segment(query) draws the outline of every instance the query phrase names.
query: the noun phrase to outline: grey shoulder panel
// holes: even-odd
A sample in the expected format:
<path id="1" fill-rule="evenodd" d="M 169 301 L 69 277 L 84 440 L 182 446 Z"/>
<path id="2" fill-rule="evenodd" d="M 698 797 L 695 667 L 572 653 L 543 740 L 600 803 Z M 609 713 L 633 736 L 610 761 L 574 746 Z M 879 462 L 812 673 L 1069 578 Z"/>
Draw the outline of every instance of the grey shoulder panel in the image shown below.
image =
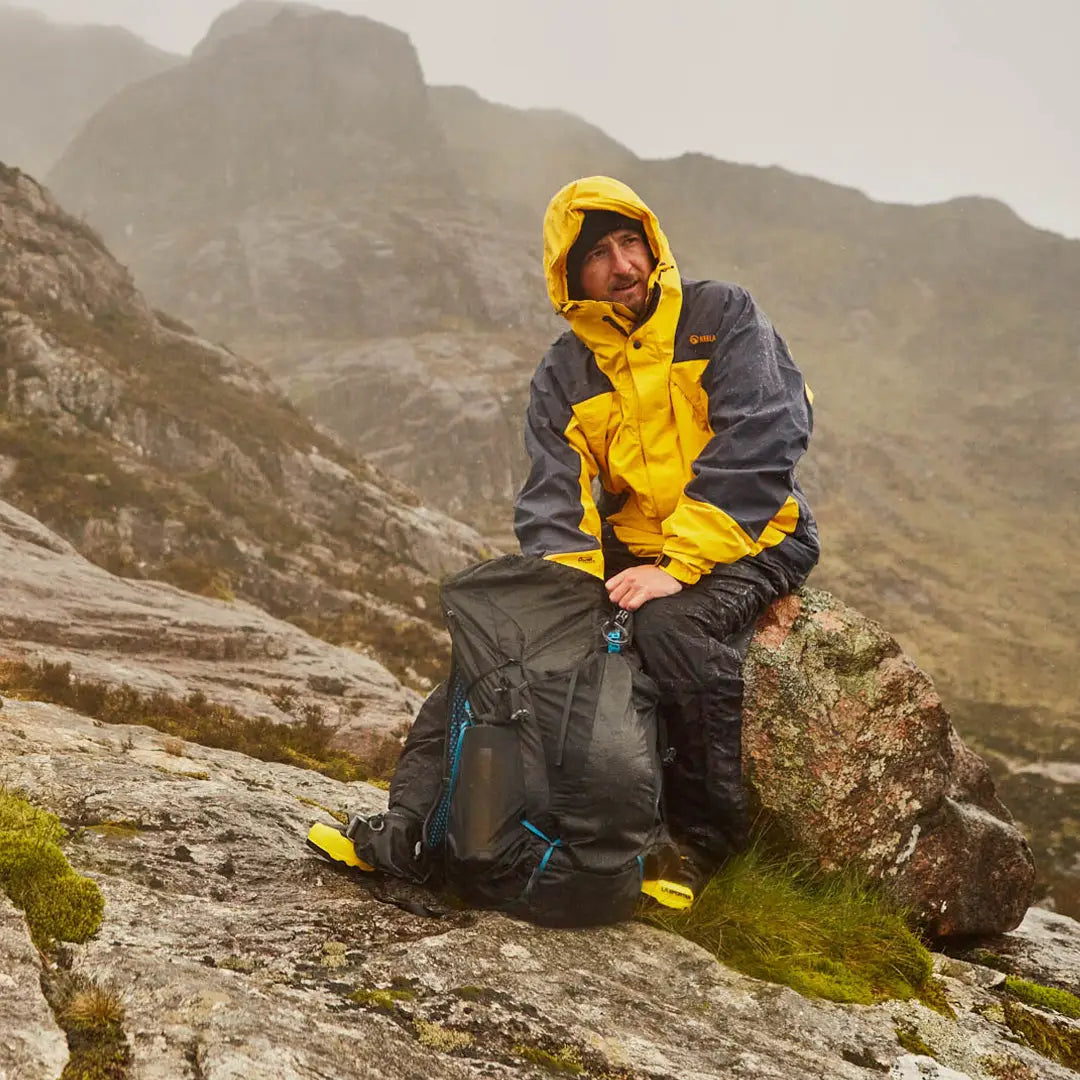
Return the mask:
<path id="1" fill-rule="evenodd" d="M 760 535 L 790 495 L 795 497 L 800 507 L 800 516 L 809 519 L 809 510 L 794 478 L 795 466 L 807 448 L 812 428 L 812 410 L 806 394 L 803 378 L 782 338 L 746 290 L 724 283 L 699 283 L 685 332 L 686 346 L 696 358 L 710 357 L 700 379 L 709 401 L 709 423 L 715 435 L 695 464 L 695 477 L 685 489 L 690 496 L 714 504 L 732 516 L 752 538 Z M 690 338 L 702 336 L 696 324 L 716 320 L 705 336 L 715 334 L 715 341 L 691 346 Z"/>
<path id="2" fill-rule="evenodd" d="M 538 555 L 598 549 L 599 540 L 581 528 L 585 509 L 581 484 L 582 458 L 565 436 L 576 404 L 612 390 L 611 382 L 600 371 L 590 350 L 571 333 L 564 334 L 550 347 L 532 379 L 523 440 L 530 460 L 530 472 L 515 501 L 514 526 L 523 554 Z"/>
<path id="3" fill-rule="evenodd" d="M 556 385 L 566 405 L 570 407 L 600 394 L 611 392 L 614 388 L 609 378 L 601 372 L 590 349 L 569 330 L 553 343 L 545 355 L 534 376 L 534 386 Z"/>

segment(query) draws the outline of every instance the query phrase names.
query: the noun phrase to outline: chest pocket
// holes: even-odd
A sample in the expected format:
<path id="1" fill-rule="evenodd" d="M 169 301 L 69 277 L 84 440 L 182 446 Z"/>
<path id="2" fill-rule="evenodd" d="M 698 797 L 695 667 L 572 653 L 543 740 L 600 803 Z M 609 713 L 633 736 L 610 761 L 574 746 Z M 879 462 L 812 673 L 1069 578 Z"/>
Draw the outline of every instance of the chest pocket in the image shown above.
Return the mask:
<path id="1" fill-rule="evenodd" d="M 707 356 L 677 362 L 672 365 L 670 377 L 671 381 L 673 405 L 677 400 L 688 406 L 696 424 L 703 430 L 710 430 L 708 414 L 708 397 L 700 382 L 701 375 L 712 358 Z"/>

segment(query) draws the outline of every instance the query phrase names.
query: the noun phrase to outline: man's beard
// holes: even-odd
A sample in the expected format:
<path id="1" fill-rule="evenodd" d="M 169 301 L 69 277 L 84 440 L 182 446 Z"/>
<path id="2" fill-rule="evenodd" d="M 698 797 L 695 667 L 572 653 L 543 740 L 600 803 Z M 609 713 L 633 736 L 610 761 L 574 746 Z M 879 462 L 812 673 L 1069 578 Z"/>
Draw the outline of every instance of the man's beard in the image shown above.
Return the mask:
<path id="1" fill-rule="evenodd" d="M 613 302 L 622 303 L 631 308 L 637 316 L 644 304 L 645 289 L 641 278 L 635 276 L 630 278 L 622 279 L 613 282 L 609 292 Z M 633 289 L 633 296 L 622 296 L 618 295 L 620 289 Z"/>

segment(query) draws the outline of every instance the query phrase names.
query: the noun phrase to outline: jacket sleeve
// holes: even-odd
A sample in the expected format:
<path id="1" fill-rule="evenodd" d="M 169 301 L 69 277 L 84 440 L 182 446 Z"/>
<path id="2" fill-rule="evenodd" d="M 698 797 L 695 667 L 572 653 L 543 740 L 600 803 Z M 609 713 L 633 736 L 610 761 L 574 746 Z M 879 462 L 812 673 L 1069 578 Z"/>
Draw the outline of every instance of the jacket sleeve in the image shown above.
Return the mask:
<path id="1" fill-rule="evenodd" d="M 794 532 L 801 512 L 795 486 L 795 465 L 807 448 L 812 428 L 812 396 L 783 341 L 745 291 L 735 289 L 723 313 L 713 354 L 702 374 L 702 387 L 706 391 L 712 436 L 691 467 L 693 474 L 672 514 L 664 521 L 664 547 L 659 563 L 683 583 L 692 584 L 718 564 L 731 563 L 775 545 Z"/>
<path id="2" fill-rule="evenodd" d="M 597 464 L 587 445 L 580 425 L 548 365 L 542 364 L 532 381 L 525 426 L 525 444 L 531 463 L 530 471 L 515 503 L 515 531 L 523 554 L 541 556 L 582 570 L 602 579 L 605 573 L 600 536 L 601 526 L 591 487 L 598 470 Z"/>

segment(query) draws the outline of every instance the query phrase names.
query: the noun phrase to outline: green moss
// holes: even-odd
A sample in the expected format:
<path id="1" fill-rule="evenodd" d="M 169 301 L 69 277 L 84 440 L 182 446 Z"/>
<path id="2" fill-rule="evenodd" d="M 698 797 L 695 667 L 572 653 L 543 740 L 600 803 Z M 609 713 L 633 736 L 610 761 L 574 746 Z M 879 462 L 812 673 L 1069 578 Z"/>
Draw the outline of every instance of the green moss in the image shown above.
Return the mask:
<path id="1" fill-rule="evenodd" d="M 24 911 L 33 941 L 44 950 L 61 941 L 84 942 L 100 928 L 104 907 L 104 899 L 96 883 L 72 871 L 58 844 L 66 835 L 57 818 L 0 787 L 0 886 L 15 906 Z"/>
<path id="2" fill-rule="evenodd" d="M 1080 1030 L 1066 1024 L 1040 1016 L 1017 1004 L 1007 1001 L 1003 1004 L 1006 1025 L 1030 1047 L 1043 1056 L 1069 1068 L 1080 1069 Z"/>
<path id="3" fill-rule="evenodd" d="M 937 1052 L 923 1040 L 914 1029 L 897 1027 L 895 1033 L 899 1044 L 907 1051 L 912 1054 L 937 1058 Z"/>
<path id="4" fill-rule="evenodd" d="M 851 874 L 827 874 L 804 862 L 768 854 L 759 846 L 729 861 L 706 886 L 691 909 L 684 911 L 647 907 L 640 914 L 647 921 L 684 936 L 713 952 L 721 962 L 745 974 L 790 986 L 802 994 L 842 1002 L 868 1004 L 890 999 L 908 999 L 918 996 L 931 981 L 932 957 L 901 918 L 872 887 Z"/>
<path id="5" fill-rule="evenodd" d="M 348 995 L 349 1000 L 357 1004 L 370 1006 L 388 1012 L 396 1011 L 398 1001 L 411 1001 L 415 999 L 415 994 L 412 990 L 397 988 L 367 989 L 359 988 Z"/>
<path id="6" fill-rule="evenodd" d="M 412 1022 L 418 1040 L 421 1044 L 430 1048 L 445 1053 L 451 1053 L 472 1047 L 475 1042 L 474 1036 L 468 1032 L 451 1029 L 440 1024 L 419 1019 Z"/>
<path id="7" fill-rule="evenodd" d="M 939 979 L 931 978 L 917 989 L 915 996 L 921 1003 L 949 1019 L 956 1020 L 957 1014 L 949 1002 L 945 993 L 944 985 Z"/>
<path id="8" fill-rule="evenodd" d="M 561 1046 L 552 1051 L 526 1044 L 517 1044 L 512 1047 L 513 1052 L 528 1061 L 552 1072 L 579 1075 L 585 1071 L 578 1051 L 573 1046 Z"/>
<path id="9" fill-rule="evenodd" d="M 1005 979 L 1004 989 L 1011 996 L 1027 1004 L 1057 1012 L 1064 1016 L 1080 1020 L 1080 998 L 1067 991 L 1045 986 L 1015 977 L 1010 976 Z"/>

